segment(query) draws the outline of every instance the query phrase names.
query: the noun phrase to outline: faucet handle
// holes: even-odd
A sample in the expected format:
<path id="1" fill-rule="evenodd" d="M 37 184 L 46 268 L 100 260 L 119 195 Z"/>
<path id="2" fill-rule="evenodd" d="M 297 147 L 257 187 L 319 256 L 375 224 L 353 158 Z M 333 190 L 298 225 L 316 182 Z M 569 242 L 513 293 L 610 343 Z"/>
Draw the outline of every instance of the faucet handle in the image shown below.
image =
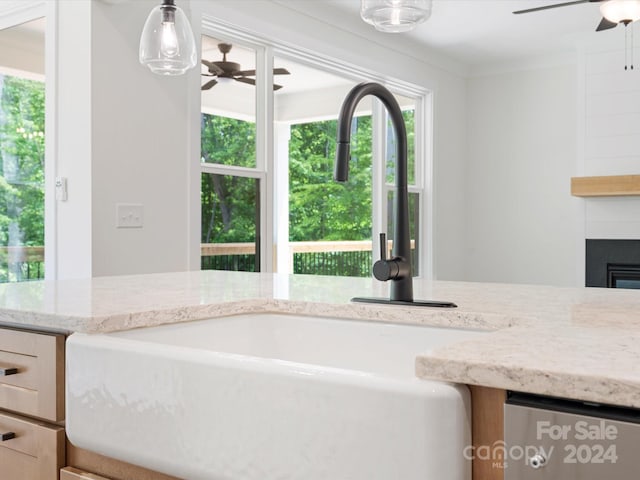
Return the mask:
<path id="1" fill-rule="evenodd" d="M 373 266 L 373 273 L 375 278 L 381 281 L 386 281 L 398 278 L 400 271 L 400 267 L 397 261 L 393 259 L 389 260 L 387 258 L 387 246 L 386 233 L 380 233 L 380 260 L 376 261 Z"/>
<path id="2" fill-rule="evenodd" d="M 386 233 L 381 233 L 379 234 L 380 242 L 380 260 L 382 261 L 386 261 L 387 257 L 387 246 Z"/>

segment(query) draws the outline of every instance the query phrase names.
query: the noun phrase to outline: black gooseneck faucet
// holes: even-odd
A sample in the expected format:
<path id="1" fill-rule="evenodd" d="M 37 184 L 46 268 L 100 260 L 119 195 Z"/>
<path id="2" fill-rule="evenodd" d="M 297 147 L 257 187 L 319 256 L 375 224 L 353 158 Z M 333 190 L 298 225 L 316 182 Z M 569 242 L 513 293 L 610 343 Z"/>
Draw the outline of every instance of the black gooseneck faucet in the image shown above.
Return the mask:
<path id="1" fill-rule="evenodd" d="M 381 281 L 393 280 L 390 289 L 390 299 L 356 297 L 351 301 L 373 303 L 407 304 L 420 306 L 457 307 L 452 302 L 424 301 L 414 301 L 410 243 L 408 185 L 407 134 L 402 112 L 392 93 L 380 83 L 366 82 L 358 85 L 352 89 L 344 100 L 338 121 L 336 159 L 334 176 L 336 181 L 343 182 L 348 181 L 351 125 L 356 106 L 364 96 L 373 95 L 382 101 L 388 112 L 395 132 L 397 150 L 395 172 L 396 181 L 394 202 L 395 210 L 394 238 L 391 259 L 386 258 L 387 245 L 386 234 L 380 233 L 380 260 L 376 261 L 373 267 L 374 277 Z"/>

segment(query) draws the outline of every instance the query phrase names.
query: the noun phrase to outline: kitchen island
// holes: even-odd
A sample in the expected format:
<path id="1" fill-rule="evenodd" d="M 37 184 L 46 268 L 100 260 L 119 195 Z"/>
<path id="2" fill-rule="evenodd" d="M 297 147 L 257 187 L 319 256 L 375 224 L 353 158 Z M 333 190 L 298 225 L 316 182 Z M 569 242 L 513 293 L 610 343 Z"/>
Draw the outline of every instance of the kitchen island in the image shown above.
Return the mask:
<path id="1" fill-rule="evenodd" d="M 431 352 L 416 359 L 416 370 L 419 377 L 629 406 L 640 408 L 640 292 L 629 290 L 448 282 L 415 280 L 415 298 L 453 301 L 459 307 L 454 309 L 423 308 L 349 303 L 352 296 L 387 296 L 387 285 L 371 279 L 210 271 L 202 271 L 14 284 L 0 285 L 0 321 L 3 325 L 61 332 L 101 333 L 245 313 L 274 312 L 493 331 L 490 335 Z"/>
<path id="2" fill-rule="evenodd" d="M 7 327 L 68 335 L 76 332 L 97 334 L 247 313 L 269 312 L 489 331 L 476 338 L 433 350 L 416 357 L 416 373 L 419 378 L 466 384 L 471 388 L 474 409 L 482 409 L 484 425 L 474 428 L 474 444 L 490 444 L 502 438 L 502 410 L 505 389 L 631 407 L 640 407 L 640 373 L 636 367 L 640 358 L 640 293 L 630 290 L 567 288 L 542 286 L 414 281 L 415 299 L 451 301 L 459 306 L 454 309 L 423 308 L 350 303 L 350 298 L 356 296 L 387 296 L 387 285 L 369 279 L 209 271 L 201 271 L 0 285 L 0 325 Z M 474 461 L 474 478 L 502 478 L 493 466 Z M 67 452 L 67 465 L 82 465 L 85 453 L 76 453 L 70 445 Z M 486 420 L 491 417 L 495 420 L 491 428 L 486 428 Z"/>

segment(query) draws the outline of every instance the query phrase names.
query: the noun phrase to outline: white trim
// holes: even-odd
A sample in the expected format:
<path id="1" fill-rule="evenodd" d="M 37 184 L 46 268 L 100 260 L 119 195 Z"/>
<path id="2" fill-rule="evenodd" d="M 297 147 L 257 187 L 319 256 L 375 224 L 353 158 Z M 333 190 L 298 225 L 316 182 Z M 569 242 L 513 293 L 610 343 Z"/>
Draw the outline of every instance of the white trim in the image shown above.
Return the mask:
<path id="1" fill-rule="evenodd" d="M 201 269 L 201 179 L 202 175 L 201 164 L 201 132 L 199 127 L 201 119 L 201 103 L 200 78 L 199 72 L 189 72 L 188 86 L 188 121 L 185 126 L 189 140 L 187 158 L 187 180 L 186 191 L 188 196 L 187 201 L 187 242 L 186 261 L 187 268 L 193 272 Z M 188 5 L 186 12 L 189 15 L 195 38 L 201 38 L 201 26 L 199 20 L 199 15 L 192 5 Z M 201 59 L 201 42 L 196 42 L 197 57 Z M 106 2 L 111 0 L 102 0 Z"/>
<path id="2" fill-rule="evenodd" d="M 44 221 L 45 265 L 45 280 L 58 280 L 58 225 L 57 202 L 55 198 L 55 180 L 58 169 L 58 87 L 59 83 L 58 79 L 57 56 L 58 34 L 57 28 L 58 22 L 58 2 L 46 2 L 45 52 L 45 157 L 45 192 L 44 205 L 45 217 Z"/>
<path id="3" fill-rule="evenodd" d="M 274 205 L 272 223 L 274 227 L 273 240 L 276 252 L 274 270 L 279 273 L 293 273 L 293 267 L 289 247 L 289 222 L 275 222 L 275 218 L 289 218 L 289 168 L 273 168 L 273 176 Z M 274 166 L 284 164 L 288 166 L 289 152 L 289 144 L 291 133 L 291 124 L 284 122 L 276 122 L 274 126 L 274 145 L 275 149 L 274 162 Z"/>
<path id="4" fill-rule="evenodd" d="M 200 164 L 202 173 L 218 174 L 220 175 L 235 176 L 249 178 L 257 178 L 262 180 L 265 178 L 266 172 L 257 169 L 245 167 L 239 167 L 227 165 L 208 163 L 203 162 Z"/>
<path id="5" fill-rule="evenodd" d="M 433 173 L 434 163 L 433 159 L 434 143 L 434 120 L 434 95 L 432 91 L 416 102 L 415 119 L 416 130 L 424 133 L 419 137 L 420 141 L 416 143 L 416 158 L 422 158 L 422 162 L 416 161 L 416 179 L 421 179 L 421 195 L 420 199 L 421 217 L 421 238 L 420 277 L 433 281 L 436 270 L 434 253 L 435 249 L 434 220 L 434 196 Z"/>
<path id="6" fill-rule="evenodd" d="M 379 101 L 373 102 L 373 110 L 371 114 L 372 120 L 372 237 L 373 261 L 378 260 L 378 252 L 380 252 L 380 233 L 386 233 L 389 239 L 387 217 L 388 219 L 387 199 L 389 190 L 386 181 L 386 152 L 387 148 L 386 123 L 386 118 L 384 105 Z"/>
<path id="7" fill-rule="evenodd" d="M 274 110 L 273 79 L 272 75 L 267 75 L 273 68 L 273 56 L 270 47 L 266 46 L 257 50 L 256 73 L 256 85 L 258 93 L 256 100 L 256 110 L 257 118 L 256 133 L 257 143 L 256 147 L 258 168 L 266 174 L 260 185 L 260 267 L 260 272 L 272 273 L 274 269 L 274 206 L 275 202 L 274 189 L 274 173 L 275 169 L 274 158 Z"/>
<path id="8" fill-rule="evenodd" d="M 284 231 L 275 226 L 276 214 L 288 223 L 288 200 L 285 208 L 282 204 L 284 197 L 276 192 L 275 184 L 282 188 L 283 177 L 273 178 L 278 173 L 275 165 L 276 149 L 274 134 L 274 101 L 272 93 L 273 77 L 263 74 L 272 68 L 274 55 L 335 74 L 353 81 L 375 81 L 383 84 L 395 94 L 412 98 L 415 104 L 415 127 L 419 142 L 414 146 L 416 164 L 415 185 L 410 186 L 409 191 L 420 195 L 421 236 L 420 275 L 431 279 L 433 275 L 433 226 L 432 159 L 433 140 L 432 125 L 432 110 L 428 122 L 425 113 L 432 104 L 432 92 L 425 88 L 338 60 L 329 56 L 284 43 L 278 39 L 257 35 L 239 27 L 203 14 L 202 21 L 202 34 L 225 38 L 255 49 L 257 53 L 256 72 L 256 169 L 201 163 L 202 172 L 258 178 L 262 180 L 260 189 L 261 199 L 260 225 L 261 245 L 261 271 L 270 272 L 275 268 L 273 254 L 275 244 L 278 248 L 277 263 L 282 268 L 287 263 L 281 258 L 284 246 L 289 241 L 279 238 Z M 372 220 L 374 252 L 380 251 L 378 233 L 387 231 L 387 194 L 393 187 L 385 184 L 386 120 L 384 108 L 380 102 L 375 102 L 372 114 L 372 130 L 374 134 L 372 174 Z"/>

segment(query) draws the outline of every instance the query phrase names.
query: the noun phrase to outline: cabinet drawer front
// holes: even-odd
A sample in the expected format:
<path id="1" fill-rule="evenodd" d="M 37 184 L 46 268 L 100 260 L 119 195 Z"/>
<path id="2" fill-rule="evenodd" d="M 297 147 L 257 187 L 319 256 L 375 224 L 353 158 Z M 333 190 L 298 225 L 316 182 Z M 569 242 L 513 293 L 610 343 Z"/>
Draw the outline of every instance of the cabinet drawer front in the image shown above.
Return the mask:
<path id="1" fill-rule="evenodd" d="M 0 408 L 57 422 L 64 419 L 64 336 L 0 328 L 0 370 L 0 374 L 7 368 L 6 375 L 0 375 Z"/>
<path id="2" fill-rule="evenodd" d="M 11 415 L 0 413 L 0 435 L 9 432 L 15 433 L 15 437 L 9 440 L 0 441 L 0 449 L 6 449 L 32 456 L 36 456 L 37 452 L 37 445 L 38 425 L 35 423 Z"/>
<path id="3" fill-rule="evenodd" d="M 37 358 L 29 355 L 17 354 L 9 352 L 0 351 L 0 369 L 7 369 L 12 368 L 17 370 L 16 374 L 4 375 L 0 375 L 0 384 L 11 385 L 33 390 L 37 390 Z"/>
<path id="4" fill-rule="evenodd" d="M 72 467 L 66 467 L 61 470 L 60 475 L 60 480 L 108 480 L 107 478 L 102 476 L 91 473 Z"/>
<path id="5" fill-rule="evenodd" d="M 5 478 L 13 480 L 57 480 L 59 469 L 64 466 L 65 454 L 65 440 L 63 428 L 50 426 L 15 415 L 0 413 L 0 434 L 14 433 L 16 437 L 0 442 L 0 478 Z"/>

